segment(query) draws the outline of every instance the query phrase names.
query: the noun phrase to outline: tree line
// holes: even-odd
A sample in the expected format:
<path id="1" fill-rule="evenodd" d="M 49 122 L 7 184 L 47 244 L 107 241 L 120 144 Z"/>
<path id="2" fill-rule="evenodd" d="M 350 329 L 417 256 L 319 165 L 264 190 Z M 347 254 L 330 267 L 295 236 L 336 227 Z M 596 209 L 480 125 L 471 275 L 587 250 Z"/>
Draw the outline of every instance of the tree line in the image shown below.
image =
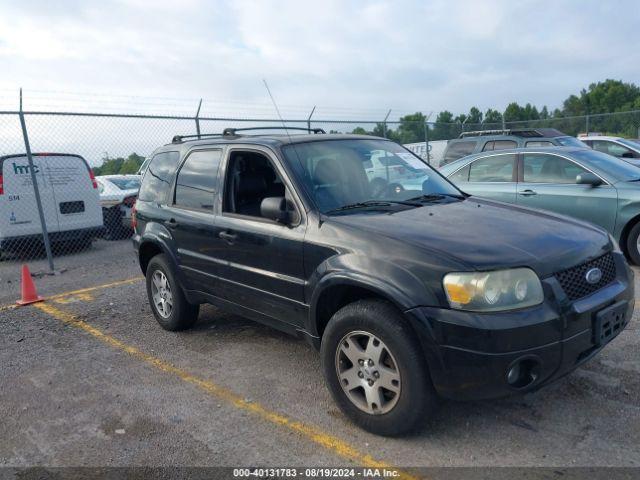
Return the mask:
<path id="1" fill-rule="evenodd" d="M 101 175 L 128 174 L 136 174 L 145 159 L 146 158 L 135 153 L 131 153 L 127 158 L 121 157 L 112 158 L 105 156 L 102 160 L 103 163 L 100 166 L 92 168 L 96 176 Z"/>
<path id="2" fill-rule="evenodd" d="M 617 80 L 608 79 L 604 81 L 590 84 L 587 89 L 582 89 L 578 95 L 572 94 L 563 102 L 561 107 L 550 111 L 546 105 L 539 109 L 527 102 L 523 107 L 516 102 L 510 102 L 503 112 L 490 108 L 483 113 L 480 109 L 474 106 L 470 108 L 469 112 L 456 115 L 447 110 L 438 113 L 434 122 L 429 125 L 429 132 L 424 131 L 427 118 L 421 111 L 401 117 L 397 123 L 390 124 L 378 123 L 371 131 L 359 126 L 351 133 L 384 136 L 400 143 L 411 143 L 424 141 L 427 132 L 429 140 L 438 140 L 455 138 L 463 131 L 495 129 L 502 129 L 504 124 L 507 128 L 547 127 L 555 128 L 569 135 L 576 135 L 587 130 L 635 138 L 640 137 L 640 113 L 629 113 L 613 115 L 598 115 L 620 112 L 627 112 L 640 109 L 640 87 Z"/>

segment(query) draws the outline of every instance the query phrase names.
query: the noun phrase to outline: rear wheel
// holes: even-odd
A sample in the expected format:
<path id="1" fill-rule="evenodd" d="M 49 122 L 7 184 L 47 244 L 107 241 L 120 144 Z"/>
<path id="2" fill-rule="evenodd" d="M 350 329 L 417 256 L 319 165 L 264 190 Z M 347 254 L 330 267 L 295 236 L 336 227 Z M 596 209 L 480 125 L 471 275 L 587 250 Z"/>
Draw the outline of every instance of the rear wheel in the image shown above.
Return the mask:
<path id="1" fill-rule="evenodd" d="M 632 227 L 627 236 L 626 245 L 626 249 L 629 257 L 632 263 L 636 265 L 640 265 L 640 221 Z"/>
<path id="2" fill-rule="evenodd" d="M 327 326 L 323 336 L 321 349 L 324 374 L 330 390 L 337 404 L 350 419 L 366 430 L 381 435 L 398 435 L 417 428 L 428 418 L 437 404 L 437 397 L 432 385 L 424 356 L 414 334 L 400 313 L 389 303 L 376 300 L 364 300 L 347 305 L 334 315 Z"/>
<path id="3" fill-rule="evenodd" d="M 146 284 L 149 301 L 155 317 L 162 328 L 169 331 L 178 331 L 190 328 L 197 320 L 199 309 L 199 305 L 190 304 L 186 299 L 182 290 L 176 281 L 172 270 L 164 254 L 160 254 L 151 259 L 146 269 Z"/>

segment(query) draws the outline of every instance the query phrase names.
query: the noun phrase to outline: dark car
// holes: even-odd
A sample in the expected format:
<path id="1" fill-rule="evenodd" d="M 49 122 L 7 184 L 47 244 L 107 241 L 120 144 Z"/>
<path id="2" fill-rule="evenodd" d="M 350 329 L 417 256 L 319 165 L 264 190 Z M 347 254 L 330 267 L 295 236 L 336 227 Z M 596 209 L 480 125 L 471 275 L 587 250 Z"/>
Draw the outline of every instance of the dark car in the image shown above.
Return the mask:
<path id="1" fill-rule="evenodd" d="M 403 433 L 428 419 L 439 397 L 458 399 L 492 398 L 533 390 L 566 374 L 595 355 L 629 323 L 634 307 L 633 276 L 615 240 L 604 230 L 577 220 L 465 195 L 422 160 L 392 141 L 367 136 L 314 134 L 246 136 L 229 129 L 223 134 L 190 141 L 182 136 L 156 151 L 144 176 L 136 208 L 134 241 L 155 317 L 163 328 L 173 331 L 188 328 L 196 321 L 200 303 L 209 303 L 301 337 L 320 350 L 325 378 L 336 403 L 353 421 L 371 432 L 388 435 Z M 414 185 L 416 169 L 423 175 L 419 187 L 405 188 L 396 173 L 389 184 L 371 183 L 365 168 L 372 155 L 381 151 L 406 167 L 409 185 Z"/>
<path id="2" fill-rule="evenodd" d="M 586 145 L 576 138 L 567 135 L 553 128 L 540 128 L 536 129 L 523 129 L 491 130 L 464 132 L 456 139 L 450 140 L 447 144 L 440 167 L 446 165 L 468 155 L 481 152 L 526 147 L 535 147 L 533 148 L 556 146 L 585 147 Z"/>

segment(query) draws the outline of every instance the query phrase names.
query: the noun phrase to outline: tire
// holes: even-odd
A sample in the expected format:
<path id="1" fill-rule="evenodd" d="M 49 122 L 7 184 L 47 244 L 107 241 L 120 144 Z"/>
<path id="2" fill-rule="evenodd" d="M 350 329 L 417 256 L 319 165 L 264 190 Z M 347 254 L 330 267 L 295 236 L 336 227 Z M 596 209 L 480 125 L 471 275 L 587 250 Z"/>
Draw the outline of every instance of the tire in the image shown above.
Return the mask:
<path id="1" fill-rule="evenodd" d="M 187 329 L 194 325 L 197 320 L 199 311 L 199 305 L 190 304 L 186 299 L 181 287 L 177 282 L 173 271 L 163 253 L 153 257 L 148 264 L 146 272 L 146 284 L 148 297 L 151 308 L 157 321 L 163 329 L 170 331 L 179 331 Z M 164 302 L 159 305 L 154 300 L 162 297 Z M 163 278 L 166 286 L 162 288 Z"/>
<path id="2" fill-rule="evenodd" d="M 637 222 L 630 230 L 626 240 L 626 250 L 629 258 L 634 265 L 640 265 L 640 251 L 638 243 L 640 236 L 640 222 Z"/>
<path id="3" fill-rule="evenodd" d="M 437 395 L 433 387 L 424 355 L 414 333 L 396 308 L 388 302 L 377 300 L 361 300 L 348 305 L 336 312 L 327 325 L 322 339 L 321 355 L 324 374 L 329 389 L 334 399 L 345 415 L 362 428 L 375 434 L 387 436 L 400 435 L 420 428 L 433 412 L 438 404 Z M 379 348 L 384 352 L 378 364 L 374 363 L 369 367 L 356 365 L 344 353 L 350 349 L 352 358 L 363 357 L 366 365 L 371 365 L 366 359 L 376 358 L 373 354 Z M 377 387 L 378 396 L 366 397 L 364 382 Z M 382 384 L 390 385 L 390 378 L 397 393 L 381 388 Z M 346 389 L 355 382 L 356 386 L 348 395 Z M 379 398 L 381 406 L 371 402 L 370 398 Z M 346 380 L 347 387 L 343 388 L 342 383 Z M 392 376 L 389 371 L 396 371 Z"/>

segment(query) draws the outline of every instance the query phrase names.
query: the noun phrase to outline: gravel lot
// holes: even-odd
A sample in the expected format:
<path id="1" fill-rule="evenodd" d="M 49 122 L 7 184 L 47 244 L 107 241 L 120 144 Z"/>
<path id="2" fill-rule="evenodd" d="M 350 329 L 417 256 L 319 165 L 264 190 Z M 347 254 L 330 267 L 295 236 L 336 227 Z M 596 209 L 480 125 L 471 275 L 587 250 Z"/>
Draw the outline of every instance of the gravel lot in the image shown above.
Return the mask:
<path id="1" fill-rule="evenodd" d="M 420 434 L 398 439 L 379 438 L 352 426 L 334 406 L 323 381 L 318 354 L 302 341 L 211 307 L 203 307 L 195 329 L 177 334 L 163 331 L 156 323 L 147 304 L 144 286 L 129 242 L 100 242 L 83 254 L 57 259 L 65 273 L 36 279 L 40 294 L 50 295 L 127 280 L 131 281 L 55 298 L 37 306 L 0 309 L 0 465 L 9 466 L 214 466 L 337 466 L 381 462 L 403 468 L 430 466 L 607 466 L 640 467 L 640 335 L 637 314 L 625 331 L 594 359 L 564 379 L 536 393 L 501 400 L 466 403 L 444 402 L 438 414 Z M 0 262 L 0 306 L 13 302 L 19 294 L 19 265 Z M 30 263 L 34 272 L 45 269 L 44 261 Z"/>

